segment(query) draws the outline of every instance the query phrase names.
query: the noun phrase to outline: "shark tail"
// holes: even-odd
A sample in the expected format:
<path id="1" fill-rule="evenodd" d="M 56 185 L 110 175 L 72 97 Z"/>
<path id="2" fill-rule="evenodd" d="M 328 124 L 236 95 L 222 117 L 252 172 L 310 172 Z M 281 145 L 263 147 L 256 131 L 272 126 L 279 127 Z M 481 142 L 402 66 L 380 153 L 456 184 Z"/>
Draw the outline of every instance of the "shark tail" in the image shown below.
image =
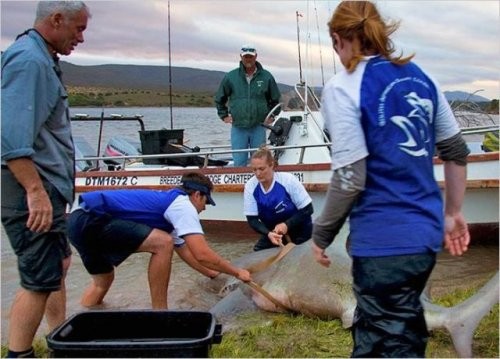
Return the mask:
<path id="1" fill-rule="evenodd" d="M 499 301 L 499 273 L 497 272 L 490 280 L 471 297 L 456 306 L 449 308 L 444 307 L 430 303 L 427 299 L 423 298 L 423 303 L 426 313 L 426 318 L 428 329 L 446 328 L 450 334 L 456 351 L 459 357 L 472 358 L 472 344 L 474 332 L 484 316 L 488 314 L 493 306 Z"/>

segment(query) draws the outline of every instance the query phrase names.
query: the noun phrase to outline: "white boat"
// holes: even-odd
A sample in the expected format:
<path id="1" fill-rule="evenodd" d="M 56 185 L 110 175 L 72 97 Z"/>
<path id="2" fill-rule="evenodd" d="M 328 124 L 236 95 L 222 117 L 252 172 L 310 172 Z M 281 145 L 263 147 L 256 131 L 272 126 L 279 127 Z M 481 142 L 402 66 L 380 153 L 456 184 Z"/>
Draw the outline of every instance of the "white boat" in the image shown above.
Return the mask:
<path id="1" fill-rule="evenodd" d="M 234 230 L 239 231 L 248 228 L 243 211 L 243 194 L 244 184 L 253 174 L 249 167 L 239 167 L 210 165 L 214 158 L 232 155 L 229 148 L 202 148 L 193 153 L 190 149 L 178 153 L 147 155 L 141 154 L 101 157 L 85 157 L 85 162 L 92 160 L 101 163 L 115 163 L 110 168 L 78 172 L 76 178 L 76 193 L 105 189 L 132 188 L 143 188 L 159 190 L 165 190 L 180 184 L 180 180 L 183 174 L 194 169 L 206 174 L 213 181 L 215 207 L 208 206 L 201 216 L 205 226 L 223 226 L 226 231 Z M 299 110 L 282 110 L 273 124 L 268 130 L 270 146 L 278 160 L 277 170 L 290 172 L 296 175 L 311 195 L 316 216 L 321 212 L 331 175 L 331 163 L 328 138 L 323 129 L 323 119 L 317 107 L 318 100 L 310 90 L 306 95 L 303 87 L 297 86 L 296 91 L 299 98 L 309 105 Z M 464 212 L 473 234 L 479 236 L 498 236 L 499 206 L 499 152 L 478 152 L 470 154 L 468 161 L 468 176 Z M 442 161 L 435 158 L 435 177 L 440 186 L 444 186 Z M 196 159 L 191 166 L 169 165 L 166 159 L 188 159 L 194 155 Z M 463 130 L 465 135 L 494 130 L 498 131 L 498 125 Z M 479 149 L 477 145 L 471 144 L 471 148 Z"/>

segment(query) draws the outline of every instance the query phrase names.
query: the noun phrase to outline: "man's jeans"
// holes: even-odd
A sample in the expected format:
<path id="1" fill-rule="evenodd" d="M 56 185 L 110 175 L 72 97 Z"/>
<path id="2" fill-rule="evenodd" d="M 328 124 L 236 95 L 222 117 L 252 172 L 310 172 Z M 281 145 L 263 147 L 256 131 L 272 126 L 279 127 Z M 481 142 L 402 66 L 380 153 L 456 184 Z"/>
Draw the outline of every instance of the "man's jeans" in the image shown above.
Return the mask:
<path id="1" fill-rule="evenodd" d="M 258 148 L 266 142 L 265 134 L 265 128 L 260 125 L 248 129 L 235 127 L 234 124 L 231 129 L 231 145 L 233 150 L 237 149 Z M 252 154 L 248 152 L 241 152 L 239 153 L 233 153 L 234 167 L 247 166 L 249 158 Z"/>

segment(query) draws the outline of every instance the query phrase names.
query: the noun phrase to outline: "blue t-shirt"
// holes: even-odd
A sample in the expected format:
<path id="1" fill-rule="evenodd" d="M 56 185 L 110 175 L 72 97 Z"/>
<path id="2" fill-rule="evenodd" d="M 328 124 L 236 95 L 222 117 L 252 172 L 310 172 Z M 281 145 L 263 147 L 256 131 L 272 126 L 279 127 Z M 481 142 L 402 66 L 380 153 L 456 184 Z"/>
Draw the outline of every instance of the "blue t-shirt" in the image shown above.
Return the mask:
<path id="1" fill-rule="evenodd" d="M 332 137 L 332 168 L 337 169 L 366 158 L 367 172 L 365 189 L 360 195 L 350 215 L 350 254 L 357 256 L 380 256 L 422 253 L 441 250 L 444 235 L 443 220 L 443 209 L 441 193 L 433 174 L 433 159 L 435 143 L 457 134 L 459 130 L 449 106 L 434 81 L 413 63 L 397 66 L 378 56 L 362 60 L 352 74 L 344 73 L 332 79 L 325 87 L 322 100 L 326 123 Z"/>
<path id="2" fill-rule="evenodd" d="M 278 224 L 284 222 L 297 213 L 299 209 L 302 209 L 313 201 L 303 186 L 293 174 L 284 172 L 275 172 L 273 182 L 267 192 L 254 176 L 245 184 L 244 199 L 244 214 L 248 216 L 257 216 L 265 225 L 270 231 Z M 301 237 L 310 237 L 312 229 L 312 217 L 306 215 L 301 225 L 297 228 L 289 228 L 289 234 L 292 238 Z"/>
<path id="3" fill-rule="evenodd" d="M 190 201 L 187 193 L 180 189 L 176 188 L 168 191 L 158 191 L 142 189 L 132 190 L 128 189 L 116 190 L 111 190 L 88 192 L 80 195 L 80 201 L 83 205 L 82 208 L 99 215 L 109 215 L 116 218 L 133 221 L 147 225 L 153 228 L 161 229 L 171 234 L 174 238 L 176 245 L 182 245 L 184 241 L 181 237 L 190 234 L 203 234 L 197 211 Z"/>

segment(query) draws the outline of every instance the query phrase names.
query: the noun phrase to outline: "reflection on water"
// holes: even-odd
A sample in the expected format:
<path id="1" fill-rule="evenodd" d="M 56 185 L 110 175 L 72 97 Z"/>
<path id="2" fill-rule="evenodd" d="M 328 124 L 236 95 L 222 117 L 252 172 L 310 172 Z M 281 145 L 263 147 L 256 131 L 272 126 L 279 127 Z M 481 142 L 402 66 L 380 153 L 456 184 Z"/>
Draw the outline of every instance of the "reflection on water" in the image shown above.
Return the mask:
<path id="1" fill-rule="evenodd" d="M 439 256 L 436 268 L 431 277 L 431 295 L 439 295 L 458 287 L 466 287 L 490 277 L 498 268 L 498 244 L 476 244 L 462 257 L 458 258 L 452 257 L 444 253 Z M 134 254 L 125 261 L 116 271 L 115 280 L 107 296 L 103 308 L 124 309 L 141 309 L 150 307 L 150 301 L 147 277 L 147 266 L 149 259 L 149 254 Z M 206 281 L 203 276 L 189 267 L 176 254 L 173 261 L 172 272 L 168 295 L 169 308 L 187 310 L 193 309 L 207 310 L 217 302 L 218 298 L 204 290 L 203 285 Z M 2 227 L 1 234 L 1 274 L 2 326 L 1 343 L 7 343 L 7 324 L 9 309 L 18 286 L 18 278 L 15 258 Z M 67 277 L 68 307 L 68 315 L 84 310 L 79 304 L 79 299 L 84 289 L 90 281 L 90 277 L 85 270 L 77 254 L 75 254 Z M 235 237 L 229 238 L 222 233 L 217 234 L 209 233 L 207 237 L 212 247 L 225 258 L 231 260 L 251 251 L 254 243 L 247 238 Z M 42 329 L 38 334 L 45 334 Z"/>

